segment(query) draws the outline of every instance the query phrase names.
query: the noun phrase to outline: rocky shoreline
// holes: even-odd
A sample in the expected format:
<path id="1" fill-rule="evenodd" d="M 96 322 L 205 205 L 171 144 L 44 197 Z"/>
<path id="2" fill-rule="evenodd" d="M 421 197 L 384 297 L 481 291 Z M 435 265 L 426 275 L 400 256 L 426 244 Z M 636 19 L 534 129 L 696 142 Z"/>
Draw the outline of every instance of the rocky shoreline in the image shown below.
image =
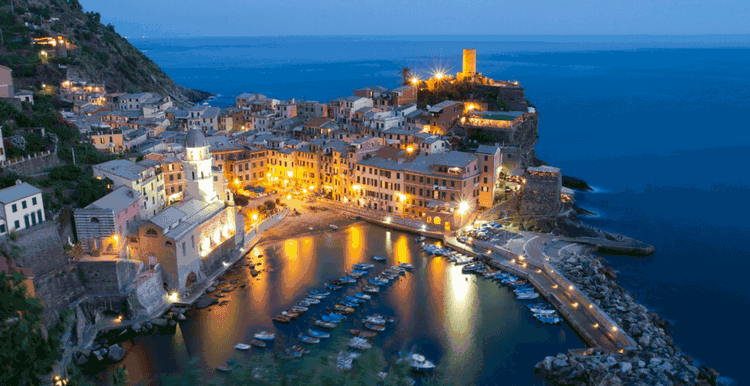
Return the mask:
<path id="1" fill-rule="evenodd" d="M 587 253 L 582 255 L 574 255 L 553 264 L 585 294 L 601 307 L 606 313 L 638 343 L 638 347 L 622 354 L 577 355 L 563 354 L 547 357 L 535 366 L 535 376 L 555 384 L 564 385 L 610 385 L 627 384 L 671 386 L 676 385 L 723 385 L 716 370 L 705 366 L 699 366 L 675 345 L 668 331 L 669 323 L 637 302 L 615 282 L 616 272 L 605 264 L 603 259 Z"/>

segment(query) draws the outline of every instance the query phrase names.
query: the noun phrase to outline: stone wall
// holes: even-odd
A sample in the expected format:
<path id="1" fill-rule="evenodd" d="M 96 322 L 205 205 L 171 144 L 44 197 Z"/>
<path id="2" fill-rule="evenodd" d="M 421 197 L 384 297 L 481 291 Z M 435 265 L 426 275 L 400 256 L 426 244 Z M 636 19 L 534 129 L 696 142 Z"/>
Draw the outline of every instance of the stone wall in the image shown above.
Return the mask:
<path id="1" fill-rule="evenodd" d="M 222 263 L 227 259 L 229 254 L 236 246 L 234 237 L 231 237 L 225 241 L 210 252 L 201 262 L 201 269 L 205 276 L 209 276 L 222 267 Z"/>
<path id="2" fill-rule="evenodd" d="M 139 273 L 129 287 L 128 300 L 131 308 L 136 314 L 147 315 L 165 306 L 167 294 L 163 287 L 162 274 L 160 267 L 158 265 L 154 272 L 147 270 Z"/>
<path id="3" fill-rule="evenodd" d="M 468 136 L 472 136 L 481 133 L 493 143 L 497 143 L 503 146 L 519 147 L 521 156 L 520 163 L 521 167 L 531 166 L 532 162 L 535 158 L 535 147 L 538 137 L 538 128 L 539 116 L 537 112 L 524 114 L 524 118 L 522 122 L 510 128 L 493 128 L 473 126 L 464 126 Z"/>
<path id="4" fill-rule="evenodd" d="M 521 199 L 521 215 L 528 216 L 533 216 L 552 217 L 559 214 L 562 206 L 561 197 L 561 173 L 546 175 L 538 175 L 526 173 L 524 177 L 526 181 L 523 188 Z"/>
<path id="5" fill-rule="evenodd" d="M 43 172 L 45 169 L 63 165 L 64 164 L 58 157 L 56 153 L 51 153 L 44 155 L 41 152 L 40 155 L 35 157 L 31 156 L 27 158 L 6 161 L 2 166 L 5 170 L 14 172 L 23 175 L 31 175 Z"/>
<path id="6" fill-rule="evenodd" d="M 41 299 L 44 306 L 43 315 L 45 325 L 50 325 L 56 323 L 59 312 L 68 306 L 70 302 L 84 295 L 85 289 L 80 280 L 77 268 L 73 265 L 69 265 L 43 275 L 35 275 L 34 284 L 36 295 Z"/>
<path id="7" fill-rule="evenodd" d="M 7 244 L 16 246 L 16 262 L 18 266 L 31 269 L 36 277 L 38 277 L 66 266 L 69 262 L 62 245 L 62 244 L 55 221 L 48 221 L 34 227 L 18 232 L 17 240 L 13 241 L 6 239 Z"/>
<path id="8" fill-rule="evenodd" d="M 135 276 L 141 263 L 140 261 L 123 260 L 96 260 L 80 261 L 77 263 L 79 267 L 82 282 L 89 294 L 110 294 L 122 292 Z"/>
<path id="9" fill-rule="evenodd" d="M 528 107 L 525 96 L 525 91 L 523 87 L 502 87 L 487 85 L 483 85 L 477 84 L 476 87 L 477 93 L 484 95 L 491 93 L 496 93 L 499 99 L 503 99 L 511 111 L 526 111 Z"/>

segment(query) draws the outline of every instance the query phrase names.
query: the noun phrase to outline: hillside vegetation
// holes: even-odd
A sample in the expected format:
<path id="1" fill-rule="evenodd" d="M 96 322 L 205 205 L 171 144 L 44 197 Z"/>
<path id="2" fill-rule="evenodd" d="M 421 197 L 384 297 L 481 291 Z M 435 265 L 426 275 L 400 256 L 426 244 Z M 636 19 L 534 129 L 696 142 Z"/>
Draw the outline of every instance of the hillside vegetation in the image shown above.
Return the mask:
<path id="1" fill-rule="evenodd" d="M 114 26 L 102 24 L 98 12 L 85 12 L 77 0 L 11 0 L 0 0 L 0 28 L 2 32 L 2 43 L 0 47 L 0 64 L 13 68 L 15 89 L 25 89 L 42 90 L 43 85 L 59 86 L 69 73 L 94 83 L 105 83 L 108 92 L 132 92 L 147 91 L 171 96 L 178 102 L 198 101 L 207 98 L 210 94 L 179 86 L 152 61 L 116 32 Z M 35 44 L 34 38 L 56 37 L 61 35 L 72 45 L 66 56 L 54 56 L 54 48 L 48 45 Z M 48 51 L 47 55 L 41 53 L 42 49 Z"/>

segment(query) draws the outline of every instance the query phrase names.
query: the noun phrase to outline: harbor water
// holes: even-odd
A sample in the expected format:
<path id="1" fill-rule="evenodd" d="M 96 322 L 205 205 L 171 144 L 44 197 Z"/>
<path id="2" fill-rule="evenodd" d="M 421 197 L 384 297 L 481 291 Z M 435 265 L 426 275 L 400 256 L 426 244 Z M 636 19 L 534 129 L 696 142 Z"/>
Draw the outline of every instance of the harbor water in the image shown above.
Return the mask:
<path id="1" fill-rule="evenodd" d="M 431 256 L 422 251 L 412 235 L 359 222 L 338 230 L 292 238 L 255 249 L 249 254 L 260 254 L 262 273 L 254 279 L 246 266 L 225 276 L 225 280 L 237 279 L 247 285 L 227 294 L 228 304 L 189 312 L 187 322 L 181 322 L 174 335 L 141 336 L 123 344 L 130 351 L 120 364 L 128 368 L 130 381 L 154 384 L 165 374 L 184 371 L 190 359 L 197 356 L 199 366 L 212 376 L 216 367 L 234 356 L 255 355 L 264 350 L 255 348 L 247 352 L 238 352 L 233 347 L 236 343 L 249 341 L 257 330 L 268 329 L 276 332 L 277 338 L 266 350 L 280 350 L 299 343 L 297 335 L 312 327 L 313 316 L 322 315 L 327 308 L 333 308 L 335 301 L 363 286 L 366 279 L 399 262 L 410 262 L 415 268 L 381 288 L 381 292 L 361 306 L 332 332 L 332 337 L 310 348 L 323 351 L 351 338 L 347 330 L 352 328 L 363 329 L 362 317 L 376 313 L 394 317 L 395 321 L 373 339 L 375 346 L 381 348 L 387 358 L 395 358 L 401 350 L 421 353 L 438 365 L 438 370 L 460 382 L 487 385 L 532 384 L 533 366 L 546 355 L 554 355 L 572 348 L 583 348 L 585 344 L 568 325 L 549 326 L 538 323 L 523 305 L 540 300 L 517 301 L 510 289 L 477 275 L 463 274 L 460 267 L 441 257 Z M 311 305 L 305 315 L 287 325 L 280 325 L 270 320 L 274 315 L 295 305 L 314 289 L 324 289 L 323 284 L 341 276 L 359 261 L 376 264 L 369 275 L 339 291 L 335 291 L 319 305 Z M 384 263 L 372 261 L 372 254 L 389 257 Z M 114 370 L 112 365 L 99 376 Z"/>

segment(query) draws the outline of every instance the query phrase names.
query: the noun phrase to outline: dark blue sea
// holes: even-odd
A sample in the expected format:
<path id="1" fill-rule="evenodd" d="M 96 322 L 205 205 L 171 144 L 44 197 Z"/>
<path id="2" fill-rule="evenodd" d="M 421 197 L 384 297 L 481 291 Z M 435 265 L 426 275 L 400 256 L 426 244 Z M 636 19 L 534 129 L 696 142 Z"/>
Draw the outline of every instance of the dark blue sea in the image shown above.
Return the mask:
<path id="1" fill-rule="evenodd" d="M 395 37 L 299 37 L 136 39 L 131 41 L 181 85 L 219 94 L 211 104 L 224 107 L 234 103 L 234 96 L 244 92 L 262 93 L 277 99 L 297 98 L 326 101 L 367 85 L 398 86 L 400 67 L 409 67 L 426 77 L 432 68 L 460 72 L 462 48 L 477 48 L 478 71 L 497 79 L 521 81 L 528 99 L 541 111 L 537 156 L 567 173 L 586 180 L 596 191 L 577 193 L 578 204 L 598 214 L 584 220 L 592 225 L 640 239 L 656 246 L 656 254 L 644 258 L 605 256 L 619 272 L 618 282 L 652 310 L 673 323 L 674 338 L 684 352 L 742 384 L 749 382 L 745 369 L 749 339 L 744 329 L 750 308 L 750 263 L 750 172 L 748 166 L 750 142 L 750 36 L 637 36 Z M 537 357 L 556 353 L 543 351 L 543 344 Z"/>

